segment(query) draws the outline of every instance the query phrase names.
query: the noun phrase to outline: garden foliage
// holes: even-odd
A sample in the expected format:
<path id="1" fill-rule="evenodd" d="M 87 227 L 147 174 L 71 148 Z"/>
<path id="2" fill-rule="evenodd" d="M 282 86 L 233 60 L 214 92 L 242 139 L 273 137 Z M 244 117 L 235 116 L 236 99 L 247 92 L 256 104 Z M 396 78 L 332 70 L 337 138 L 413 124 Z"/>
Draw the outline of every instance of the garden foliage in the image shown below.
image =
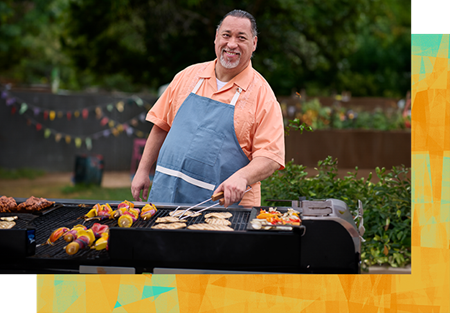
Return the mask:
<path id="1" fill-rule="evenodd" d="M 361 256 L 363 270 L 367 270 L 368 266 L 377 265 L 386 265 L 394 267 L 403 267 L 411 263 L 411 183 L 408 177 L 409 168 L 404 166 L 394 167 L 389 171 L 384 168 L 376 168 L 375 172 L 379 179 L 378 183 L 371 183 L 372 172 L 367 179 L 357 178 L 358 168 L 343 178 L 338 178 L 338 160 L 329 156 L 325 160 L 319 161 L 316 169 L 318 173 L 315 177 L 311 177 L 306 170 L 305 166 L 295 164 L 291 161 L 287 163 L 284 170 L 278 171 L 262 182 L 262 192 L 263 206 L 286 206 L 286 202 L 269 202 L 264 199 L 295 200 L 305 196 L 307 200 L 327 199 L 334 198 L 346 202 L 353 215 L 357 217 L 357 201 L 361 200 L 363 204 L 365 233 Z"/>
<path id="2" fill-rule="evenodd" d="M 315 98 L 297 105 L 294 120 L 288 120 L 287 128 L 299 129 L 292 126 L 302 124 L 304 128 L 308 130 L 333 129 L 359 129 L 388 131 L 391 130 L 404 130 L 407 128 L 405 122 L 410 117 L 404 117 L 399 108 L 390 108 L 386 109 L 376 108 L 372 112 L 362 108 L 349 109 L 339 104 L 333 107 L 323 106 L 317 98 Z"/>

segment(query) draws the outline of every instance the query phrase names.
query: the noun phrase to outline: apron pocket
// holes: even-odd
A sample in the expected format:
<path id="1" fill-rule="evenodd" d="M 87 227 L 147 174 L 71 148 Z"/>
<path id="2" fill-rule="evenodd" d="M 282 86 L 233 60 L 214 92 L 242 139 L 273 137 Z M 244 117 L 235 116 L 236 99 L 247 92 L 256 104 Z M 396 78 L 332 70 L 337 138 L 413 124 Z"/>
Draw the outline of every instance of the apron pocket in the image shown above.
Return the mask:
<path id="1" fill-rule="evenodd" d="M 150 191 L 149 196 L 147 201 L 152 202 L 173 203 L 175 198 L 174 187 L 176 182 L 176 178 L 170 176 L 162 173 L 156 172 L 154 178 Z"/>
<path id="2" fill-rule="evenodd" d="M 186 157 L 193 159 L 207 165 L 214 166 L 214 165 L 221 150 L 225 136 L 224 135 L 211 129 L 200 127 L 197 130 L 188 150 Z"/>

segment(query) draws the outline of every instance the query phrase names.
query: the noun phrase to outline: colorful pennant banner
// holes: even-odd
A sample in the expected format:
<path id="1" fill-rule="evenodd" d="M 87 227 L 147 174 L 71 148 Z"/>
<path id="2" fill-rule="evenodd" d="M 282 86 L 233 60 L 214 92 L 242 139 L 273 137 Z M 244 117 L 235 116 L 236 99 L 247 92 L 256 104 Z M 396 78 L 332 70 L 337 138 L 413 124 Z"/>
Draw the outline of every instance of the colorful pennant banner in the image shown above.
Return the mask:
<path id="1" fill-rule="evenodd" d="M 112 134 L 116 137 L 125 132 L 129 136 L 134 135 L 141 138 L 149 134 L 141 131 L 136 128 L 140 122 L 145 122 L 146 112 L 141 113 L 124 122 L 118 122 L 104 115 L 104 111 L 111 112 L 115 109 L 120 113 L 124 112 L 126 105 L 136 104 L 140 107 L 144 107 L 148 110 L 150 106 L 137 96 L 133 96 L 126 100 L 121 100 L 116 103 L 108 103 L 104 105 L 98 105 L 78 110 L 51 110 L 26 103 L 17 97 L 10 94 L 8 85 L 1 93 L 1 98 L 5 100 L 5 105 L 11 107 L 11 115 L 17 112 L 25 117 L 27 125 L 35 127 L 37 132 L 43 130 L 44 138 L 49 139 L 52 135 L 58 144 L 63 137 L 67 145 L 73 141 L 76 147 L 79 148 L 84 144 L 88 150 L 92 150 L 92 140 L 97 140 L 108 137 Z M 29 115 L 25 114 L 27 112 L 32 112 L 34 117 L 42 113 L 44 121 L 52 121 L 66 117 L 67 121 L 81 117 L 86 120 L 92 112 L 101 125 L 101 126 L 110 128 L 85 136 L 74 136 L 43 125 Z"/>

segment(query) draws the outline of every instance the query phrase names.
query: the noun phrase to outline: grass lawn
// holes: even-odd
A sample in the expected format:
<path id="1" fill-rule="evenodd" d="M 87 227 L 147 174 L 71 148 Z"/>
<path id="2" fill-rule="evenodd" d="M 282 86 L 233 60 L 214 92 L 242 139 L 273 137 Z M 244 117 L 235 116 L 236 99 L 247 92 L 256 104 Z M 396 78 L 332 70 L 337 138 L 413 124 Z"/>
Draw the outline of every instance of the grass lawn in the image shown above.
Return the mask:
<path id="1" fill-rule="evenodd" d="M 63 197 L 61 198 L 78 199 L 101 200 L 110 200 L 119 201 L 128 200 L 132 201 L 133 200 L 130 187 L 114 188 L 105 188 L 98 186 L 72 185 L 61 187 L 61 190 Z"/>
<path id="2" fill-rule="evenodd" d="M 53 199 L 78 199 L 118 201 L 128 200 L 133 202 L 130 186 L 123 186 L 130 183 L 128 176 L 118 178 L 125 183 L 120 184 L 116 187 L 110 187 L 107 188 L 95 185 L 75 185 L 71 183 L 70 176 L 66 173 L 60 177 L 58 174 L 50 174 L 43 171 L 30 169 L 8 170 L 0 168 L 0 196 L 4 196 L 20 198 L 27 198 L 32 196 Z"/>

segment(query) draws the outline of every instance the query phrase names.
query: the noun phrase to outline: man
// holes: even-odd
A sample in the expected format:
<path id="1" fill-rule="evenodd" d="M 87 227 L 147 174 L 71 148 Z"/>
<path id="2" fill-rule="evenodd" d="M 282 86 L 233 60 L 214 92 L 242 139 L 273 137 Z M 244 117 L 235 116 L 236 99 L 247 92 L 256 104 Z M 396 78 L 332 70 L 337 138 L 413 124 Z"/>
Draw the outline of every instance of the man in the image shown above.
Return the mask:
<path id="1" fill-rule="evenodd" d="M 252 68 L 250 59 L 257 46 L 257 31 L 254 17 L 245 11 L 235 10 L 226 15 L 216 30 L 215 43 L 216 60 L 191 66 L 177 74 L 174 79 L 146 116 L 148 121 L 155 123 L 149 136 L 137 171 L 131 186 L 133 198 L 138 201 L 144 201 L 150 185 L 149 174 L 151 166 L 158 157 L 155 176 L 148 201 L 153 202 L 182 203 L 197 203 L 210 197 L 214 193 L 224 192 L 224 207 L 237 203 L 245 207 L 260 206 L 260 181 L 270 176 L 275 170 L 284 168 L 284 131 L 281 109 L 270 87 L 263 77 Z M 249 185 L 253 188 L 246 192 Z M 143 190 L 143 199 L 139 194 Z"/>

